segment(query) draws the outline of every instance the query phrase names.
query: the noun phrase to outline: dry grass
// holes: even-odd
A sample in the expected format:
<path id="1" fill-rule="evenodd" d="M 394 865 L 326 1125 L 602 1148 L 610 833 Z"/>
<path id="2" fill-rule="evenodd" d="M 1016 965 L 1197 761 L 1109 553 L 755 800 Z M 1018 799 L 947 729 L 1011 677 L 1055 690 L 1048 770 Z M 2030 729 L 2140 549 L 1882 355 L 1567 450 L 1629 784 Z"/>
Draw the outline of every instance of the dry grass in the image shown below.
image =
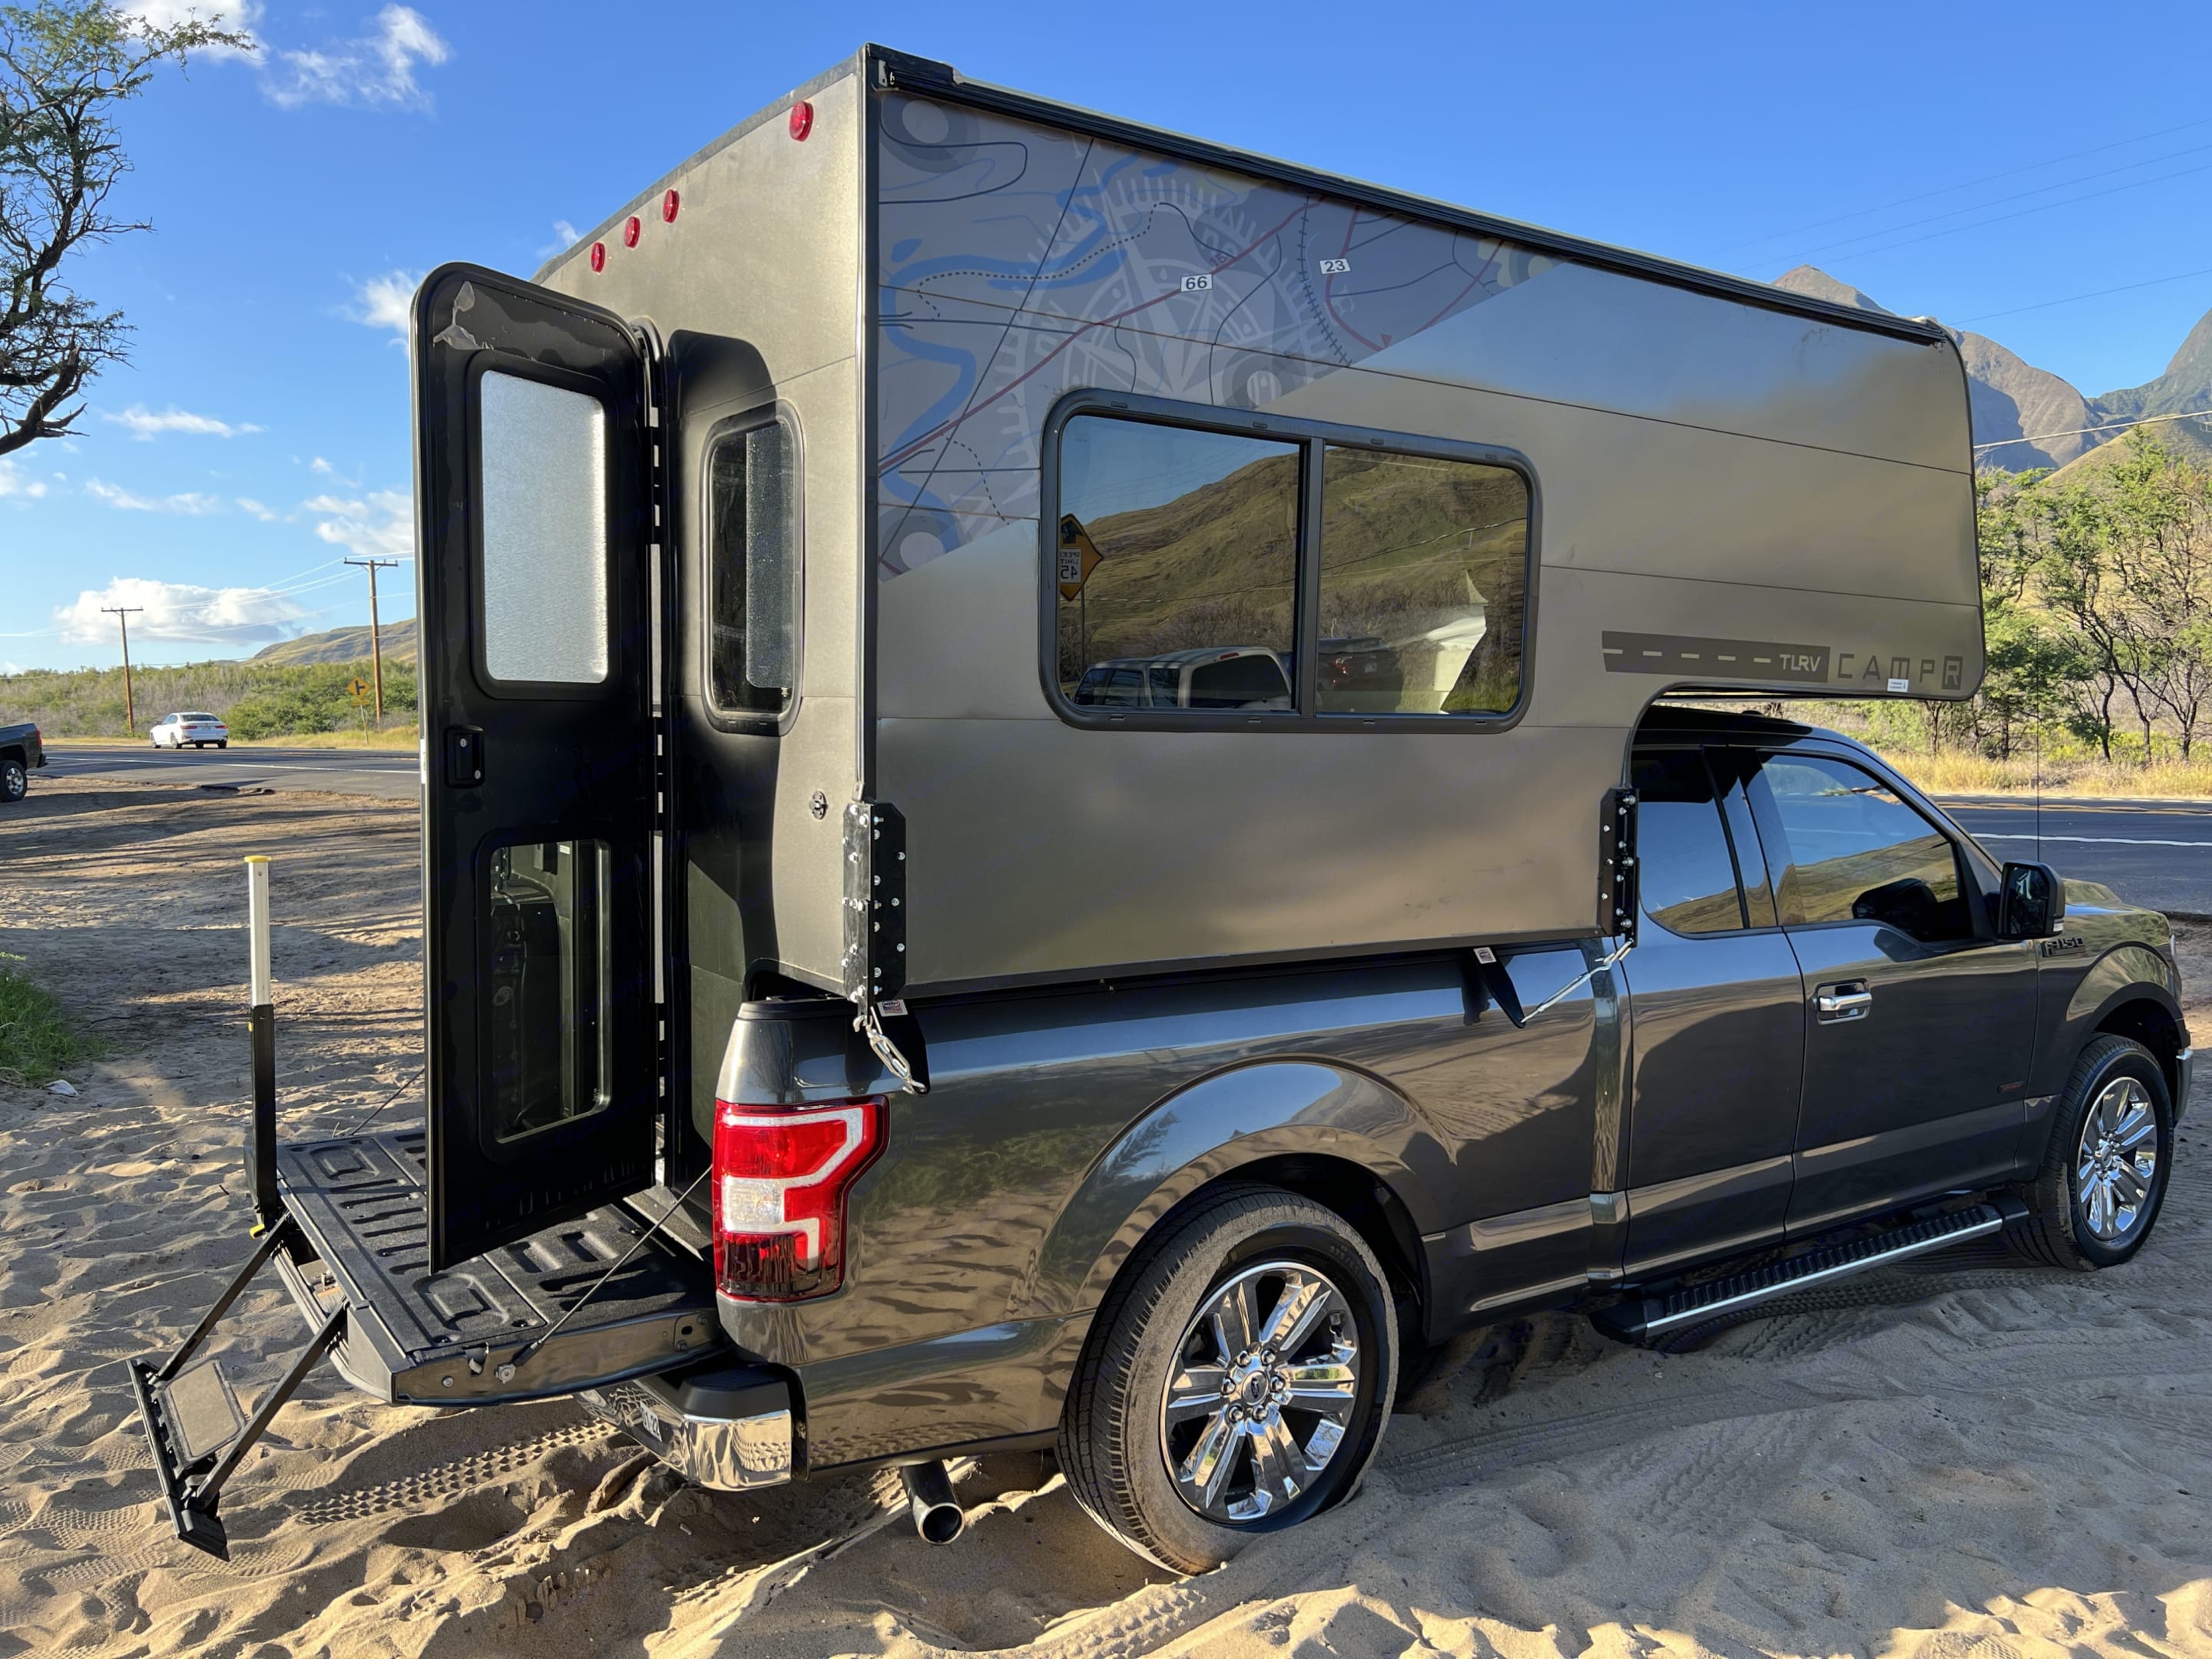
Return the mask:
<path id="1" fill-rule="evenodd" d="M 2031 793 L 2039 785 L 2043 794 L 2104 798 L 2212 799 L 2212 762 L 2161 759 L 2145 765 L 2106 763 L 2095 759 L 2060 759 L 2045 757 L 2039 768 L 2030 757 L 1999 762 L 1966 752 L 1946 752 L 1935 756 L 1888 750 L 1883 757 L 1923 792 L 1936 795 L 1971 793 Z"/>

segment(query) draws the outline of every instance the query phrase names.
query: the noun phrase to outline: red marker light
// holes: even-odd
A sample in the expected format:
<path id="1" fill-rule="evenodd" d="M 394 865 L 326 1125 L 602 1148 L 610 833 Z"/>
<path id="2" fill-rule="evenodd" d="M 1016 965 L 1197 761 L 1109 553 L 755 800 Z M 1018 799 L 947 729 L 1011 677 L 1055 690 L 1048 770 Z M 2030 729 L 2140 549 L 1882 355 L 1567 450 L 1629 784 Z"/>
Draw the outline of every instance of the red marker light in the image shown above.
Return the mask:
<path id="1" fill-rule="evenodd" d="M 595 272 L 603 271 L 605 264 L 606 252 L 604 242 L 595 242 L 592 246 L 589 256 L 590 268 Z"/>
<path id="2" fill-rule="evenodd" d="M 680 204 L 678 191 L 672 188 L 665 192 L 661 210 L 664 222 L 672 223 L 678 216 Z"/>
<path id="3" fill-rule="evenodd" d="M 641 222 L 637 216 L 632 216 L 628 219 L 623 234 L 623 244 L 626 248 L 633 248 L 637 246 L 641 232 Z"/>
<path id="4" fill-rule="evenodd" d="M 795 141 L 805 142 L 811 133 L 814 112 L 811 102 L 801 100 L 793 106 L 790 112 L 788 125 L 790 135 Z"/>

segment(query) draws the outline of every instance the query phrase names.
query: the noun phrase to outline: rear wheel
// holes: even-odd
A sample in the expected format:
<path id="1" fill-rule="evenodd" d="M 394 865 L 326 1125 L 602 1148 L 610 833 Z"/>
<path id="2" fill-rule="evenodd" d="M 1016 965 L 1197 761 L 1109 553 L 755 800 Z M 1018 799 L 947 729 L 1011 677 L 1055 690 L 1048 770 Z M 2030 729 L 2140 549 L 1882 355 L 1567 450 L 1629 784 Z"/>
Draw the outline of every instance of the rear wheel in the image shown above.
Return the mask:
<path id="1" fill-rule="evenodd" d="M 2020 1241 L 2033 1254 L 2053 1265 L 2087 1270 L 2124 1263 L 2139 1250 L 2155 1223 L 2166 1191 L 2172 1158 L 2172 1108 L 2164 1070 L 2154 1054 L 2129 1038 L 2103 1034 L 2087 1044 L 2057 1103 L 2042 1170 L 2023 1192 L 2031 1212 L 2019 1228 Z"/>
<path id="2" fill-rule="evenodd" d="M 216 740 L 216 745 L 219 750 L 227 749 L 227 739 Z"/>
<path id="3" fill-rule="evenodd" d="M 1372 1250 L 1342 1217 L 1311 1200 L 1271 1188 L 1240 1184 L 1210 1195 L 1147 1244 L 1101 1309 L 1063 1414 L 1059 1462 L 1078 1502 L 1101 1526 L 1148 1558 L 1178 1571 L 1202 1571 L 1231 1559 L 1253 1535 L 1294 1525 L 1348 1496 L 1375 1454 L 1387 1416 L 1396 1371 L 1398 1334 L 1389 1286 Z"/>
<path id="4" fill-rule="evenodd" d="M 27 789 L 27 771 L 24 763 L 11 757 L 0 763 L 0 803 L 11 804 L 23 799 Z"/>

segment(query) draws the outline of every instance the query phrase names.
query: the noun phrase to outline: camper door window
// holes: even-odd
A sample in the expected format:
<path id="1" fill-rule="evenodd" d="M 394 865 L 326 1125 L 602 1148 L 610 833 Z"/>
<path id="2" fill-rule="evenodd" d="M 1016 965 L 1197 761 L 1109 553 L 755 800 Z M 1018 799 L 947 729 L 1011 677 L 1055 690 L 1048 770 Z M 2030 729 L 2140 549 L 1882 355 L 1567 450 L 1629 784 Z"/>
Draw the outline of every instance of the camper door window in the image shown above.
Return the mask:
<path id="1" fill-rule="evenodd" d="M 710 607 L 708 688 L 711 705 L 722 714 L 778 715 L 788 707 L 796 687 L 801 559 L 798 444 L 790 420 L 780 416 L 715 433 L 708 445 L 707 544 Z"/>
<path id="2" fill-rule="evenodd" d="M 1524 688 L 1533 493 L 1516 458 L 1442 441 L 1373 436 L 1314 423 L 1252 419 L 1246 431 L 1227 431 L 1220 412 L 1110 413 L 1078 405 L 1058 423 L 1052 471 L 1049 677 L 1081 724 L 1222 723 L 1262 727 L 1368 726 L 1378 719 L 1446 727 L 1459 715 L 1498 721 L 1518 709 Z"/>

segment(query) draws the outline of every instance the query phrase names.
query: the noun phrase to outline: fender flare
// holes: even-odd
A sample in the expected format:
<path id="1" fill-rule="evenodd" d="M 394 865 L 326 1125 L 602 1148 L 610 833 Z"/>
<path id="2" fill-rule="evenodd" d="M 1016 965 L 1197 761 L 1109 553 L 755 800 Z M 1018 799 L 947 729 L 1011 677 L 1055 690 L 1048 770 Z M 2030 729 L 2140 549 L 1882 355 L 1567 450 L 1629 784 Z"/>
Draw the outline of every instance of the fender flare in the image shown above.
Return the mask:
<path id="1" fill-rule="evenodd" d="M 1132 1252 L 1164 1215 L 1203 1185 L 1266 1158 L 1299 1154 L 1332 1158 L 1362 1168 L 1409 1214 L 1418 1232 L 1444 1224 L 1426 1214 L 1421 1197 L 1449 1168 L 1442 1143 L 1403 1097 L 1375 1077 L 1336 1060 L 1276 1056 L 1234 1066 L 1186 1085 L 1127 1127 L 1096 1158 L 1041 1242 L 1029 1284 L 1025 1315 L 1034 1316 L 1094 1310 Z"/>
<path id="2" fill-rule="evenodd" d="M 2184 1024 L 2180 1007 L 2172 986 L 2170 969 L 2157 951 L 2139 941 L 2129 940 L 2113 945 L 2089 966 L 2074 988 L 2063 1016 L 2064 1033 L 2094 1030 L 2113 1010 L 2129 1001 L 2147 1000 L 2156 1003 L 2181 1028 Z"/>

